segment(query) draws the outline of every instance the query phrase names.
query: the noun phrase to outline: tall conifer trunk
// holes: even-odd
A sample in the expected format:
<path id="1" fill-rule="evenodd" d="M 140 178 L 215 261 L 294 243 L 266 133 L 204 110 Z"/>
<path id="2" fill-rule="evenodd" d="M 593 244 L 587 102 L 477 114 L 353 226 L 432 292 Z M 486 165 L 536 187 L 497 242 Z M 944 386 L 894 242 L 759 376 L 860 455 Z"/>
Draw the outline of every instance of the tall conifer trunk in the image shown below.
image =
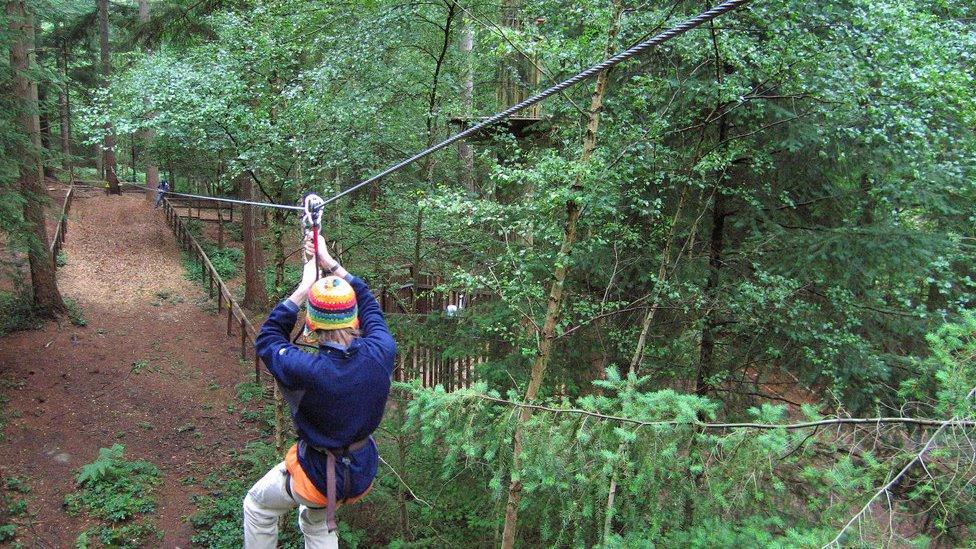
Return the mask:
<path id="1" fill-rule="evenodd" d="M 713 202 L 709 248 L 709 270 L 704 290 L 706 311 L 701 336 L 699 359 L 695 389 L 697 395 L 704 396 L 712 390 L 710 378 L 714 373 L 715 333 L 719 325 L 719 321 L 715 305 L 723 262 L 725 222 L 727 216 L 726 197 L 722 188 L 722 179 L 725 174 L 718 174 L 713 189 Z M 726 67 L 720 56 L 717 34 L 714 23 L 709 23 L 714 54 L 715 84 L 717 89 L 721 88 Z M 719 119 L 717 138 L 717 143 L 721 144 L 725 141 L 728 131 L 728 122 L 727 115 L 723 113 Z M 715 112 L 719 112 L 724 108 L 720 97 L 716 103 Z"/>
<path id="2" fill-rule="evenodd" d="M 254 206 L 244 205 L 242 214 L 245 273 L 245 291 L 243 305 L 252 310 L 262 310 L 267 306 L 268 296 L 264 280 L 264 260 L 263 251 L 258 241 L 257 218 Z M 245 172 L 237 177 L 242 190 L 241 195 L 244 200 L 254 200 L 254 183 L 249 173 Z"/>
<path id="3" fill-rule="evenodd" d="M 24 216 L 30 231 L 28 258 L 32 284 L 34 305 L 41 316 L 51 317 L 64 312 L 66 308 L 57 286 L 54 261 L 50 253 L 49 242 L 46 230 L 43 198 L 45 191 L 41 181 L 42 169 L 38 152 L 40 148 L 40 124 L 37 115 L 37 86 L 28 78 L 31 71 L 30 52 L 34 50 L 34 29 L 31 15 L 27 12 L 23 0 L 10 0 L 6 6 L 10 33 L 14 37 L 10 49 L 10 61 L 13 72 L 13 91 L 17 100 L 19 129 L 29 138 L 28 143 L 20 147 L 19 155 L 21 160 L 19 187 L 24 199 Z"/>
<path id="4" fill-rule="evenodd" d="M 73 164 L 71 158 L 70 135 L 70 104 L 67 71 L 68 56 L 66 42 L 62 39 L 58 59 L 58 63 L 59 71 L 62 82 L 62 86 L 59 90 L 59 115 L 60 137 L 60 146 L 62 157 L 62 169 L 68 172 L 73 181 Z"/>
<path id="5" fill-rule="evenodd" d="M 145 165 L 146 181 L 145 186 L 151 189 L 156 189 L 159 184 L 159 168 L 154 157 L 154 153 L 151 146 L 155 136 L 154 130 L 150 129 L 145 129 L 140 132 L 140 136 L 145 148 L 148 152 L 145 156 Z M 139 23 L 146 24 L 150 22 L 150 8 L 148 0 L 139 0 L 138 4 L 139 14 Z M 154 196 L 154 191 L 147 191 L 147 198 L 152 201 Z"/>
<path id="6" fill-rule="evenodd" d="M 463 120 L 469 120 L 473 112 L 473 99 L 474 75 L 472 54 L 473 48 L 474 32 L 470 21 L 466 20 L 462 22 L 459 47 L 462 65 L 461 104 L 462 111 L 461 116 Z M 460 164 L 459 175 L 459 181 L 462 187 L 471 192 L 477 192 L 474 180 L 474 155 L 472 146 L 468 140 L 463 140 L 458 143 L 458 151 Z"/>
<path id="7" fill-rule="evenodd" d="M 572 191 L 566 206 L 566 217 L 563 239 L 556 260 L 547 305 L 545 319 L 539 337 L 538 351 L 532 367 L 530 380 L 524 400 L 529 402 L 535 399 L 541 386 L 550 360 L 563 301 L 565 280 L 569 270 L 570 256 L 576 238 L 578 221 L 582 210 L 576 195 L 581 191 L 582 182 L 579 176 L 574 182 Z M 521 408 L 514 435 L 511 474 L 502 543 L 504 549 L 514 548 L 517 535 L 518 508 L 521 499 L 522 485 L 517 472 L 521 465 L 523 426 L 532 416 L 531 408 Z M 599 73 L 591 99 L 580 162 L 584 164 L 589 161 L 596 147 L 597 135 L 606 87 L 609 77 L 609 69 Z M 621 0 L 614 0 L 603 58 L 607 58 L 612 54 L 619 27 Z"/>
<path id="8" fill-rule="evenodd" d="M 47 85 L 38 85 L 38 113 L 40 137 L 41 149 L 42 175 L 43 173 L 42 181 L 48 177 L 54 177 L 53 169 L 48 165 L 47 158 L 51 158 L 48 152 L 52 149 L 51 136 L 51 127 L 50 118 L 45 107 L 47 95 Z"/>
<path id="9" fill-rule="evenodd" d="M 111 70 L 109 38 L 108 11 L 108 0 L 97 0 L 100 47 L 101 69 L 104 87 L 108 89 Z M 109 189 L 112 194 L 121 194 L 117 173 L 117 164 L 115 154 L 115 142 L 114 129 L 111 122 L 106 122 L 105 127 L 106 133 L 102 145 L 104 176 L 109 185 Z"/>

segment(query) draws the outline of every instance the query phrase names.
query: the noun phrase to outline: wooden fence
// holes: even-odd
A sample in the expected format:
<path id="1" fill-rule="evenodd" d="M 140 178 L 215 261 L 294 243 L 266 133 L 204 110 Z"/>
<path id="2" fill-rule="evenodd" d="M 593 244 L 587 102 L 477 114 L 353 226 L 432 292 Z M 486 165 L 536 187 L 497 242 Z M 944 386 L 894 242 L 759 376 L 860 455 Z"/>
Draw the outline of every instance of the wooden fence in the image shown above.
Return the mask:
<path id="1" fill-rule="evenodd" d="M 446 292 L 437 289 L 443 283 L 442 279 L 426 274 L 421 275 L 415 284 L 412 275 L 408 274 L 405 278 L 406 282 L 394 287 L 385 287 L 380 289 L 378 298 L 383 312 L 391 314 L 429 314 L 446 313 L 453 307 L 455 311 L 494 299 L 493 295 L 486 291 L 458 291 L 454 290 Z"/>
<path id="2" fill-rule="evenodd" d="M 248 347 L 253 353 L 255 383 L 261 384 L 262 361 L 258 356 L 254 344 L 256 337 L 256 330 L 221 278 L 196 238 L 190 233 L 168 198 L 164 197 L 163 206 L 167 221 L 174 233 L 181 248 L 191 254 L 200 264 L 209 296 L 213 298 L 216 290 L 218 315 L 226 301 L 227 310 L 227 336 L 233 335 L 232 324 L 239 324 L 241 361 L 248 359 Z M 275 380 L 273 386 L 272 399 L 274 410 L 274 437 L 276 449 L 279 455 L 283 455 L 287 426 L 285 420 L 284 404 L 281 389 Z"/>
<path id="3" fill-rule="evenodd" d="M 423 387 L 434 387 L 441 384 L 447 391 L 471 387 L 475 380 L 475 368 L 488 360 L 489 349 L 487 345 L 480 349 L 474 349 L 472 354 L 464 357 L 444 358 L 440 351 L 424 346 L 410 346 L 406 348 L 399 348 L 394 377 L 398 381 L 408 381 L 420 379 Z"/>
<path id="4" fill-rule="evenodd" d="M 235 208 L 231 205 L 222 205 L 213 201 L 204 200 L 184 197 L 170 196 L 169 199 L 173 207 L 181 210 L 185 208 L 186 213 L 182 216 L 193 219 L 198 219 L 204 221 L 213 221 L 234 222 Z M 203 214 L 216 211 L 212 216 Z M 243 218 L 238 212 L 238 219 Z"/>
<path id="5" fill-rule="evenodd" d="M 65 196 L 58 223 L 55 233 L 50 246 L 50 251 L 53 263 L 57 266 L 57 258 L 60 253 L 66 238 L 68 222 L 68 216 L 74 192 L 74 185 L 70 185 L 68 191 Z"/>
<path id="6" fill-rule="evenodd" d="M 212 299 L 216 292 L 217 304 L 218 315 L 226 303 L 227 311 L 227 336 L 233 335 L 233 324 L 239 324 L 241 360 L 248 360 L 248 347 L 252 351 L 254 363 L 255 382 L 260 382 L 261 362 L 254 348 L 254 343 L 256 336 L 256 330 L 214 267 L 210 259 L 194 236 L 188 230 L 182 219 L 168 199 L 164 197 L 163 206 L 167 221 L 174 233 L 181 248 L 189 253 L 191 257 L 199 262 L 204 279 L 203 283 Z"/>

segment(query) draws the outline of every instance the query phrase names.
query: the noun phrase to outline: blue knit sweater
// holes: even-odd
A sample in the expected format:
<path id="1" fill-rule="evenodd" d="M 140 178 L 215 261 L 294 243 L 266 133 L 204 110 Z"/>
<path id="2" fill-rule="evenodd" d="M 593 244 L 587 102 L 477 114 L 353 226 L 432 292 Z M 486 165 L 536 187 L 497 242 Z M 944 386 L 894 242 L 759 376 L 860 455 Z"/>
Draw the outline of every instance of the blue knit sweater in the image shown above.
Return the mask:
<path id="1" fill-rule="evenodd" d="M 339 450 L 354 442 L 367 437 L 380 426 L 389 392 L 396 348 L 378 303 L 361 279 L 348 274 L 347 279 L 355 290 L 362 337 L 354 339 L 347 349 L 322 345 L 317 355 L 306 353 L 290 342 L 289 336 L 297 320 L 298 307 L 287 298 L 275 307 L 262 327 L 255 342 L 256 351 L 282 388 L 284 397 L 289 404 L 299 440 L 298 461 L 309 478 L 322 494 L 326 494 L 326 456 L 308 446 Z M 343 466 L 337 466 L 337 499 L 354 497 L 366 491 L 377 472 L 378 452 L 372 443 L 352 454 L 350 495 L 343 493 L 345 479 Z"/>

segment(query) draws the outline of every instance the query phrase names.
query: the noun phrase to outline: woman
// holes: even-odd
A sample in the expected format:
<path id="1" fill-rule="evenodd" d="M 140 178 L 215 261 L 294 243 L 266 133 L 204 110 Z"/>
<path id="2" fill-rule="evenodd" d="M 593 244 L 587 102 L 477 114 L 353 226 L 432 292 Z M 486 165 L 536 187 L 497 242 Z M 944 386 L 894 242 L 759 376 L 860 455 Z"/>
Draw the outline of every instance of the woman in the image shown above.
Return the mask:
<path id="1" fill-rule="evenodd" d="M 396 348 L 380 307 L 364 282 L 348 273 L 328 252 L 324 239 L 319 235 L 319 255 L 305 265 L 302 281 L 293 294 L 273 309 L 255 341 L 256 351 L 279 384 L 289 405 L 299 440 L 288 452 L 284 461 L 273 468 L 251 488 L 244 500 L 244 544 L 246 548 L 275 548 L 278 518 L 292 508 L 299 506 L 299 525 L 305 537 L 306 549 L 337 547 L 335 509 L 338 504 L 355 502 L 367 493 L 377 472 L 378 452 L 370 436 L 380 425 L 389 393 Z M 288 340 L 302 303 L 307 301 L 306 329 L 318 340 L 318 354 L 305 353 Z M 316 281 L 316 260 L 328 276 Z M 306 241 L 306 250 L 314 255 L 312 242 Z"/>

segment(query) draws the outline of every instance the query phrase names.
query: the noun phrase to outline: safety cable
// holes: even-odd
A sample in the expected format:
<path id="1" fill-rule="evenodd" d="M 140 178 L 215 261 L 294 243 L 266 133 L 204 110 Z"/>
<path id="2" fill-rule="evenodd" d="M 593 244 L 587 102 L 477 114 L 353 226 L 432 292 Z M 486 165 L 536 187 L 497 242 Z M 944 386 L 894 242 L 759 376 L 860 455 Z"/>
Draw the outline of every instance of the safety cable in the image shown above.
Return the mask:
<path id="1" fill-rule="evenodd" d="M 425 157 L 486 128 L 494 125 L 529 107 L 538 103 L 553 95 L 592 77 L 607 69 L 632 58 L 652 47 L 659 45 L 745 4 L 752 0 L 729 0 L 701 14 L 588 68 L 572 77 L 546 89 L 505 110 L 498 113 L 469 128 L 450 137 L 325 200 L 323 204 L 327 205 L 360 188 L 384 178 Z"/>
<path id="2" fill-rule="evenodd" d="M 407 166 L 457 142 L 509 118 L 519 112 L 598 74 L 603 71 L 632 58 L 651 48 L 662 44 L 717 17 L 743 6 L 752 0 L 728 0 L 709 10 L 704 12 L 586 69 L 572 77 L 548 88 L 502 111 L 497 113 L 466 129 L 356 184 L 323 201 L 323 206 L 331 203 L 362 187 L 378 181 L 401 170 Z M 164 191 L 171 195 L 233 203 L 293 210 L 304 211 L 303 206 L 298 206 L 231 199 Z M 147 187 L 129 184 L 135 187 L 152 190 Z"/>
<path id="3" fill-rule="evenodd" d="M 261 202 L 228 198 L 175 192 L 176 191 L 162 191 L 148 187 L 131 183 L 120 183 L 121 186 L 132 187 L 155 192 L 157 191 L 170 196 L 177 196 L 237 204 L 257 206 L 300 211 L 304 211 L 304 207 L 300 206 Z"/>

